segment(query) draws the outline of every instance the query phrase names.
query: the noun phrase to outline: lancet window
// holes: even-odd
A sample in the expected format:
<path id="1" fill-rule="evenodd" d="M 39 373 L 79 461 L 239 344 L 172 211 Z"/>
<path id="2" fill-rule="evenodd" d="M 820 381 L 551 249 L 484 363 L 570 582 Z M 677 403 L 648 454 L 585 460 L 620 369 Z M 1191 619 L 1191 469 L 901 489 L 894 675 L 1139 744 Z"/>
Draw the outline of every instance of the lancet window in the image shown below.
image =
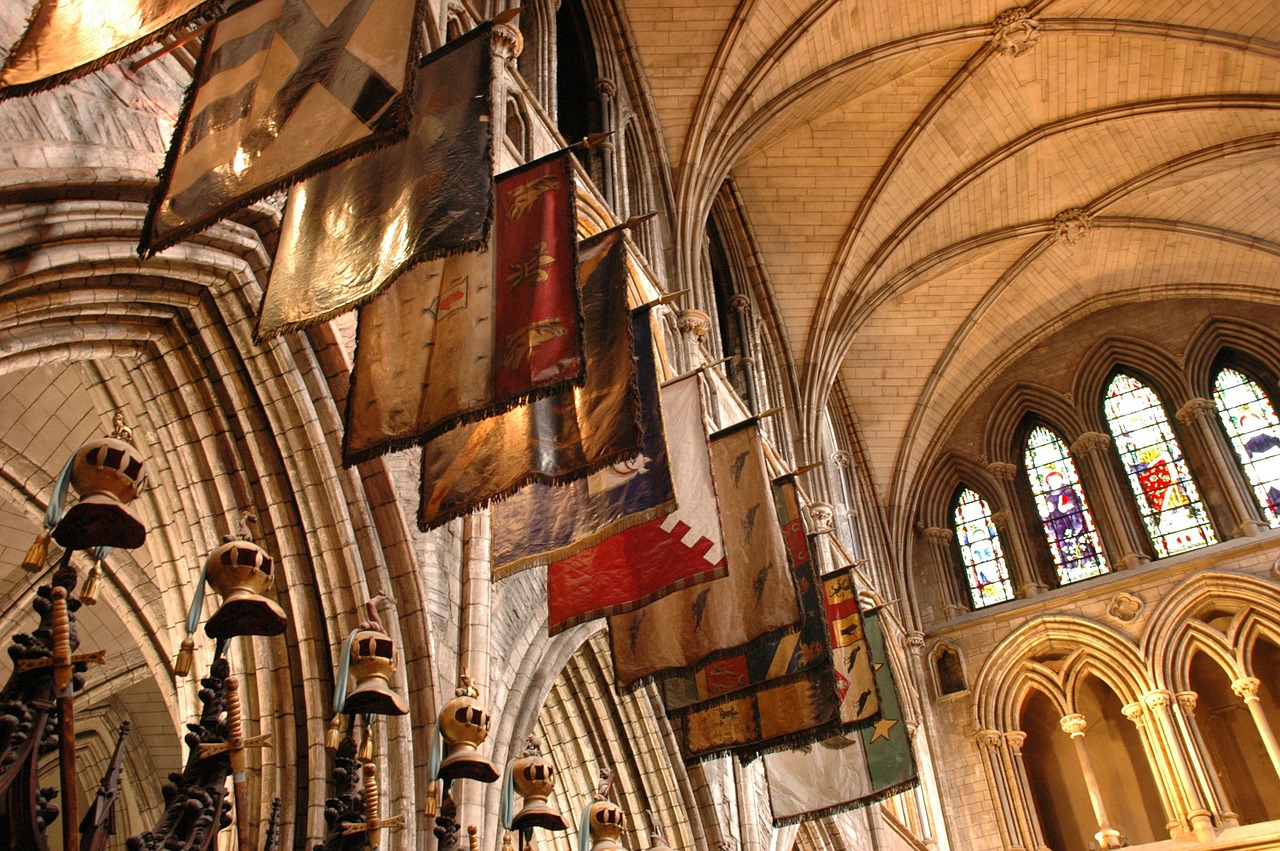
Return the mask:
<path id="1" fill-rule="evenodd" d="M 1217 539 L 1160 399 L 1150 387 L 1131 375 L 1122 372 L 1115 375 L 1107 389 L 1103 405 L 1106 419 L 1148 535 L 1159 557 L 1170 556 L 1215 543 Z"/>
<path id="2" fill-rule="evenodd" d="M 979 494 L 968 488 L 961 488 L 954 502 L 953 521 L 972 604 L 975 609 L 1013 599 L 1014 592 L 1002 546 L 990 506 Z"/>
<path id="3" fill-rule="evenodd" d="M 1218 371 L 1214 383 L 1214 401 L 1221 421 L 1251 489 L 1263 512 L 1263 516 L 1272 527 L 1280 526 L 1280 421 L 1271 402 L 1258 384 L 1236 369 L 1227 367 Z"/>
<path id="4" fill-rule="evenodd" d="M 1108 570 L 1105 554 L 1082 488 L 1075 464 L 1066 446 L 1057 434 L 1042 424 L 1030 430 L 1025 446 L 1024 462 L 1039 516 L 1053 559 L 1059 583 L 1063 585 L 1102 574 Z"/>

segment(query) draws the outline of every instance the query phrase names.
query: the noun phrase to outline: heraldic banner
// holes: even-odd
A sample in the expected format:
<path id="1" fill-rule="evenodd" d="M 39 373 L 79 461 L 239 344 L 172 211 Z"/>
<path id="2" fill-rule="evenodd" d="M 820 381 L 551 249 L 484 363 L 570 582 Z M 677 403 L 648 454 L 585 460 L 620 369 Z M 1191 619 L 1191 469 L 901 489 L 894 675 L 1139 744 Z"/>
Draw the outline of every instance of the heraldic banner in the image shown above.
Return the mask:
<path id="1" fill-rule="evenodd" d="M 491 123 L 493 67 L 491 24 L 484 24 L 429 55 L 417 72 L 408 139 L 347 161 L 292 188 L 283 216 L 279 246 L 259 315 L 255 336 L 261 341 L 285 331 L 308 327 L 365 303 L 409 267 L 421 261 L 484 248 L 488 244 L 493 203 L 493 153 Z"/>
<path id="2" fill-rule="evenodd" d="M 663 417 L 669 437 L 667 449 L 677 508 L 665 517 L 631 527 L 583 551 L 548 565 L 549 632 L 553 635 L 576 624 L 616 612 L 629 611 L 672 591 L 724 575 L 726 568 L 720 518 L 711 477 L 710 459 L 704 420 L 700 379 L 695 375 L 673 381 L 662 389 Z"/>
<path id="3" fill-rule="evenodd" d="M 500 414 L 528 401 L 560 393 L 581 382 L 584 374 L 578 295 L 570 154 L 563 152 L 527 168 L 505 174 L 498 181 L 500 217 L 492 250 L 455 255 L 411 268 L 360 311 L 356 355 L 347 402 L 343 461 L 349 466 L 389 451 L 429 440 L 462 424 Z M 520 258 L 539 257 L 537 268 Z M 495 255 L 500 275 L 495 282 Z"/>
<path id="4" fill-rule="evenodd" d="M 916 785 L 917 773 L 902 709 L 889 664 L 880 610 L 863 613 L 863 625 L 881 704 L 880 716 L 873 726 L 823 740 L 807 748 L 768 754 L 764 759 L 774 826 L 793 824 L 868 805 Z"/>
<path id="5" fill-rule="evenodd" d="M 711 438 L 710 453 L 716 501 L 719 505 L 728 575 L 698 586 L 679 590 L 632 612 L 610 617 L 609 623 L 616 678 L 621 687 L 656 673 L 681 670 L 734 650 L 763 635 L 796 627 L 800 619 L 800 608 L 770 490 L 757 420 L 751 419 L 721 431 Z M 677 498 L 684 502 L 677 482 Z"/>
<path id="6" fill-rule="evenodd" d="M 804 605 L 805 618 L 815 620 L 826 649 L 819 664 L 764 681 L 721 698 L 694 705 L 681 712 L 669 713 L 686 762 L 694 763 L 731 752 L 746 762 L 768 752 L 803 746 L 864 727 L 876 720 L 880 707 L 875 676 L 852 585 L 850 567 L 821 578 L 820 587 Z M 813 634 L 813 625 L 801 631 Z"/>
<path id="7" fill-rule="evenodd" d="M 422 0 L 257 0 L 224 17 L 209 30 L 143 229 L 139 252 L 148 255 L 172 245 L 225 216 L 300 179 L 381 144 L 405 137 L 411 95 L 399 97 L 411 89 L 422 30 Z"/>
<path id="8" fill-rule="evenodd" d="M 209 13 L 221 4 L 211 0 L 40 0 L 33 11 L 26 31 L 9 52 L 0 75 L 0 99 L 42 91 L 91 73 L 134 52 L 143 46 Z"/>
<path id="9" fill-rule="evenodd" d="M 632 352 L 630 313 L 627 308 L 626 253 L 622 229 L 612 229 L 582 242 L 579 247 L 584 351 L 587 369 L 584 385 L 477 422 L 462 425 L 427 442 L 424 446 L 419 524 L 424 531 L 515 492 L 529 482 L 567 483 L 640 453 L 642 443 L 639 403 Z M 460 373 L 471 367 L 469 361 L 457 360 L 454 368 Z"/>
<path id="10" fill-rule="evenodd" d="M 551 486 L 534 482 L 491 508 L 493 577 L 501 579 L 529 566 L 566 558 L 623 530 L 666 515 L 676 507 L 661 410 L 673 403 L 666 401 L 660 408 L 650 311 L 637 311 L 633 317 L 633 339 L 642 412 L 643 452 L 567 485 Z M 696 408 L 696 381 L 686 379 L 661 391 L 662 399 L 680 391 L 694 397 L 685 402 Z"/>
<path id="11" fill-rule="evenodd" d="M 827 635 L 828 626 L 815 563 L 812 558 L 803 526 L 794 478 L 789 475 L 773 481 L 774 500 L 802 613 L 798 628 L 750 642 L 739 650 L 714 661 L 698 665 L 685 672 L 663 675 L 662 692 L 666 713 L 672 717 L 689 714 L 690 709 L 707 710 L 713 700 L 722 702 L 730 695 L 809 670 L 820 665 L 830 665 Z"/>

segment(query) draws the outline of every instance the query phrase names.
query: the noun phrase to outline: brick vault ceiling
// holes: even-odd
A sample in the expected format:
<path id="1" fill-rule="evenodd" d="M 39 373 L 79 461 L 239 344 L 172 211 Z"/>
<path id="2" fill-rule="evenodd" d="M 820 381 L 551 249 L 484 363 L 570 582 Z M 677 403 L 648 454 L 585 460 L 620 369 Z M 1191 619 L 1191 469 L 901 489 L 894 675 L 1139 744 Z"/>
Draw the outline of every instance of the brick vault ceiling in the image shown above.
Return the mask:
<path id="1" fill-rule="evenodd" d="M 624 5 L 666 146 L 678 220 L 673 224 L 692 245 L 721 181 L 732 177 L 742 200 L 799 375 L 802 399 L 813 410 L 836 378 L 843 379 L 882 501 L 896 504 L 953 410 L 979 392 L 998 364 L 1034 345 L 1067 318 L 1161 291 L 1277 300 L 1280 263 L 1280 5 L 1271 0 L 1204 2 L 1133 0 L 1049 0 L 1027 6 L 1032 24 L 1014 24 L 1002 50 L 995 22 L 1010 7 L 988 2 L 899 2 L 895 0 L 748 0 L 691 4 L 678 0 L 631 0 Z M 1073 244 L 1056 239 L 1055 217 L 1075 208 L 1092 217 L 1090 230 Z"/>

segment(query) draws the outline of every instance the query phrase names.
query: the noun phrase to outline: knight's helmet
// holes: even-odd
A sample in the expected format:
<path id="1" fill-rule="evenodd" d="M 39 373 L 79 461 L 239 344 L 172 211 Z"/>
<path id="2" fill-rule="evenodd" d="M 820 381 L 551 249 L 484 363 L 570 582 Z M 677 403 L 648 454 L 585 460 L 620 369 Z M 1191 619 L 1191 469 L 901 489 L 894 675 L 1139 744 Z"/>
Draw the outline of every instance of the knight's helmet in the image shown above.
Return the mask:
<path id="1" fill-rule="evenodd" d="M 253 515 L 246 512 L 242 514 L 240 532 L 223 537 L 223 544 L 211 553 L 204 566 L 208 584 L 222 597 L 222 604 L 206 623 L 205 630 L 209 636 L 220 639 L 248 635 L 274 636 L 285 632 L 286 618 L 283 609 L 266 595 L 274 583 L 273 560 L 265 551 L 250 540 L 249 525 L 255 522 Z"/>
<path id="2" fill-rule="evenodd" d="M 53 539 L 68 550 L 86 550 L 102 547 L 133 549 L 144 545 L 147 530 L 128 506 L 138 495 L 145 478 L 144 459 L 131 442 L 132 429 L 125 425 L 123 414 L 117 413 L 113 419 L 114 432 L 109 436 L 90 440 L 80 447 L 69 462 L 67 476 L 80 498 L 61 518 L 52 532 Z"/>
<path id="3" fill-rule="evenodd" d="M 487 738 L 491 721 L 490 714 L 478 698 L 480 694 L 464 672 L 461 676 L 461 685 L 455 692 L 455 696 L 442 707 L 439 722 L 439 730 L 446 746 L 446 755 L 440 763 L 439 778 L 445 780 L 464 778 L 489 783 L 498 779 L 499 774 L 493 763 L 481 756 L 478 750 Z"/>

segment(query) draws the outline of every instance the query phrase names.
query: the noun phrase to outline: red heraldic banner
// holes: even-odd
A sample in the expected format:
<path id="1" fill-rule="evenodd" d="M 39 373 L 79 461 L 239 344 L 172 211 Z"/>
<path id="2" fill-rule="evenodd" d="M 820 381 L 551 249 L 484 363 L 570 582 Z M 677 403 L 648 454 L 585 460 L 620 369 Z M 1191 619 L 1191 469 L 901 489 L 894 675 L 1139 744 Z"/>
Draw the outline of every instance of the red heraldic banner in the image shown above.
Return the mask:
<path id="1" fill-rule="evenodd" d="M 343 456 L 348 467 L 391 450 L 431 440 L 463 424 L 502 414 L 530 401 L 559 394 L 581 383 L 584 375 L 578 277 L 571 154 L 561 152 L 503 175 L 497 181 L 498 219 L 490 251 L 454 255 L 410 268 L 360 311 L 357 348 L 347 403 Z"/>
<path id="2" fill-rule="evenodd" d="M 663 418 L 669 435 L 667 451 L 678 508 L 666 517 L 635 526 L 569 558 L 551 563 L 548 570 L 549 631 L 553 635 L 576 624 L 617 612 L 629 611 L 678 589 L 723 575 L 727 569 L 719 512 L 711 477 L 710 458 L 702 408 L 700 380 L 696 375 L 673 383 L 662 389 Z"/>
<path id="3" fill-rule="evenodd" d="M 754 639 L 784 631 L 794 631 L 802 615 L 774 505 L 757 421 L 753 419 L 718 432 L 710 441 L 711 469 L 724 535 L 727 575 L 697 587 L 678 590 L 635 611 L 610 617 L 609 626 L 617 682 L 623 687 L 652 674 L 682 670 L 732 653 Z M 685 497 L 677 487 L 677 497 L 683 509 Z"/>
<path id="4" fill-rule="evenodd" d="M 566 150 L 502 175 L 497 185 L 498 221 L 495 264 L 497 351 L 500 357 L 495 370 L 495 396 L 500 400 L 527 396 L 532 388 L 554 386 L 581 376 L 582 346 L 576 287 L 575 214 L 571 155 Z"/>
<path id="5" fill-rule="evenodd" d="M 582 386 L 452 429 L 424 444 L 419 525 L 425 531 L 511 494 L 530 482 L 569 483 L 640 453 L 643 442 L 635 364 L 632 355 L 631 320 L 627 307 L 626 252 L 620 228 L 583 241 L 579 248 L 586 373 Z M 455 376 L 467 376 L 472 361 L 445 350 L 440 357 L 451 356 Z"/>

